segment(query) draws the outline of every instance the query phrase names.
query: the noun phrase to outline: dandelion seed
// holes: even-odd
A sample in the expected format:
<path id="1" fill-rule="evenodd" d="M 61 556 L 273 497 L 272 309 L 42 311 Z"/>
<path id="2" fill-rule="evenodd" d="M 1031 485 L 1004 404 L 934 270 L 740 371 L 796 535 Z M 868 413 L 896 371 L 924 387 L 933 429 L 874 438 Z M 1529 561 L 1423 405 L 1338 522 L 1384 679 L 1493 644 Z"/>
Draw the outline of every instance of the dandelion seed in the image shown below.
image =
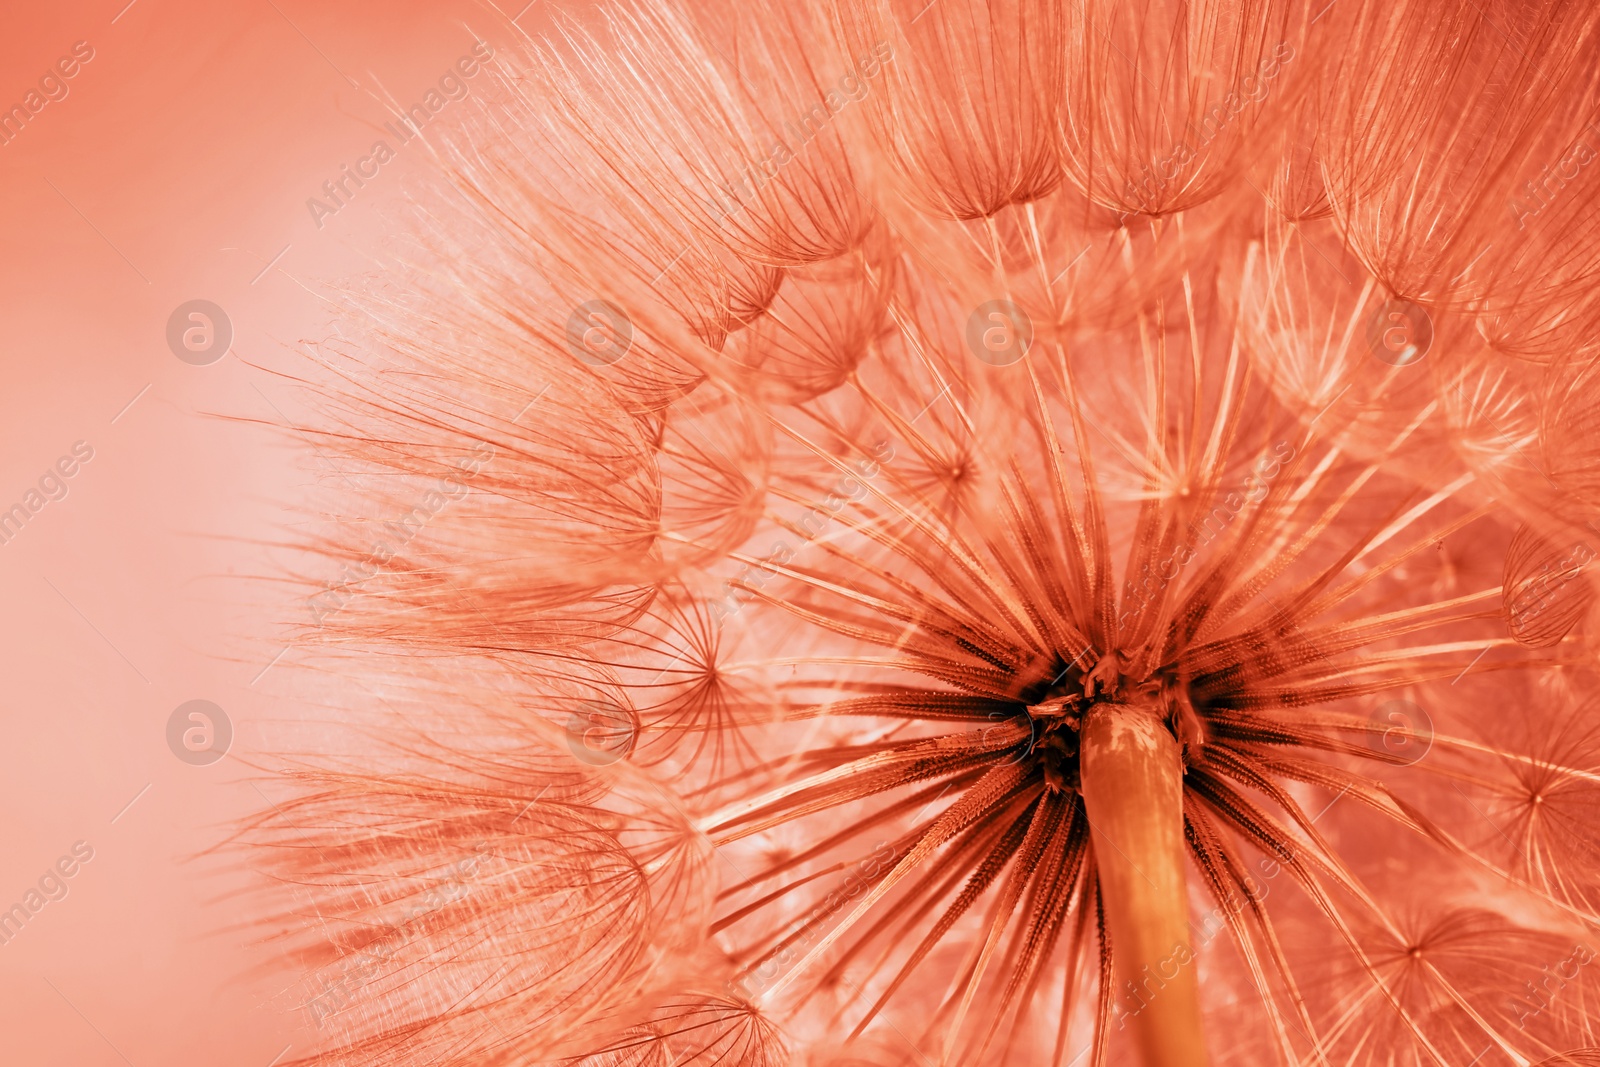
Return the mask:
<path id="1" fill-rule="evenodd" d="M 324 965 L 400 945 L 349 997 L 320 1063 L 844 1064 L 1543 1064 L 1595 1062 L 1600 882 L 1590 571 L 1565 551 L 1595 517 L 1590 365 L 1599 251 L 1584 170 L 1533 221 L 1504 210 L 1517 176 L 1586 128 L 1600 15 L 1562 4 L 1181 2 L 813 0 L 803 7 L 625 8 L 504 62 L 498 98 L 461 136 L 416 248 L 383 289 L 353 296 L 393 370 L 356 351 L 330 361 L 348 416 L 328 437 L 372 469 L 426 477 L 446 452 L 493 446 L 469 494 L 388 562 L 389 583 L 333 620 L 361 669 L 400 649 L 418 736 L 362 758 L 398 771 L 323 773 L 278 829 L 333 934 Z M 570 350 L 567 317 L 593 300 L 627 322 L 628 347 L 612 360 Z M 401 906 L 472 840 L 488 843 L 454 899 L 413 916 Z M 1402 306 L 1427 324 L 1426 358 L 1384 359 L 1370 340 Z M 997 360 L 969 343 L 972 316 L 992 307 L 1024 343 Z M 606 707 L 607 759 L 582 759 L 562 724 Z M 539 424 L 503 417 L 543 384 Z"/>

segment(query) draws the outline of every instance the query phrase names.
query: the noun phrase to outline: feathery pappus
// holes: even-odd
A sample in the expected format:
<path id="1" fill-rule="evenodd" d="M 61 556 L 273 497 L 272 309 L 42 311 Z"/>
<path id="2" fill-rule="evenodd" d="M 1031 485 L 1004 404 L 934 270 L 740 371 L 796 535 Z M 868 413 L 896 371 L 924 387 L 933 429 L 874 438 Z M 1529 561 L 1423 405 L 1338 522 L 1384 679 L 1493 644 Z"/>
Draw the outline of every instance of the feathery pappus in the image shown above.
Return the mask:
<path id="1" fill-rule="evenodd" d="M 329 540 L 320 551 L 366 569 L 315 632 L 368 724 L 355 750 L 301 759 L 296 794 L 256 828 L 303 899 L 291 932 L 309 971 L 321 1065 L 774 1065 L 1600 1065 L 1600 737 L 1592 566 L 1600 540 L 1600 169 L 1590 166 L 1600 84 L 1600 9 L 1552 0 L 764 0 L 610 7 L 494 54 L 388 269 L 341 294 L 363 340 L 321 349 L 322 441 L 378 485 L 350 514 L 415 514 L 418 486 L 448 485 L 401 538 Z"/>

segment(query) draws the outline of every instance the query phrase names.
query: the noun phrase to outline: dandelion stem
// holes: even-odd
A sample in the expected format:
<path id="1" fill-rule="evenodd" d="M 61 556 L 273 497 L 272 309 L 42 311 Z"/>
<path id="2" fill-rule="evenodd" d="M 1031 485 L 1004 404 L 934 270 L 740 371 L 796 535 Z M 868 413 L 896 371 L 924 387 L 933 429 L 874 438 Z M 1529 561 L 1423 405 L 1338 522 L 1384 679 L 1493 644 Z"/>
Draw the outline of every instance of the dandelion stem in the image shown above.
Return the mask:
<path id="1" fill-rule="evenodd" d="M 1082 790 L 1091 827 L 1116 980 L 1145 1067 L 1205 1067 L 1206 1058 L 1200 1020 L 1198 988 L 1188 933 L 1182 807 L 1182 764 L 1178 745 L 1156 705 L 1101 703 L 1093 705 L 1083 721 L 1081 757 Z"/>

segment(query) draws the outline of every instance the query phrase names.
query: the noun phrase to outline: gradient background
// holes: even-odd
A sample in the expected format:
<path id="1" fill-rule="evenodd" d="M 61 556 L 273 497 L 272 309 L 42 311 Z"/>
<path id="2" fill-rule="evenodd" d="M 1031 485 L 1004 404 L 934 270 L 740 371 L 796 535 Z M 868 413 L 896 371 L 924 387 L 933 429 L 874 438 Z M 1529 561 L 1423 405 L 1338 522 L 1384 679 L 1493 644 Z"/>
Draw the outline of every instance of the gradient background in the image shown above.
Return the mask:
<path id="1" fill-rule="evenodd" d="M 0 1059 L 9 1065 L 269 1067 L 313 1050 L 316 1029 L 293 1009 L 293 976 L 252 928 L 237 859 L 196 859 L 244 816 L 271 803 L 272 781 L 259 776 L 273 723 L 296 716 L 294 650 L 278 635 L 304 618 L 304 593 L 277 579 L 299 561 L 277 544 L 312 527 L 334 474 L 289 426 L 300 410 L 292 383 L 264 368 L 293 368 L 300 342 L 329 336 L 331 318 L 318 287 L 366 268 L 363 251 L 382 235 L 383 211 L 429 163 L 416 140 L 319 230 L 305 204 L 340 167 L 366 154 L 388 116 L 381 99 L 415 100 L 480 36 L 498 47 L 548 25 L 550 0 L 496 9 L 485 2 L 69 0 L 8 10 L 0 40 L 0 107 L 16 103 L 79 40 L 95 55 L 0 153 L 1 262 L 0 512 L 13 505 L 75 441 L 88 441 L 95 455 L 0 553 L 4 684 L 0 701 L 0 911 L 17 902 L 76 841 L 88 842 L 94 855 L 0 952 Z M 232 351 L 208 367 L 182 363 L 166 345 L 166 321 L 179 304 L 199 297 L 218 303 L 233 323 Z M 232 748 L 209 766 L 186 764 L 167 748 L 166 723 L 179 704 L 199 697 L 219 704 L 233 725 Z"/>

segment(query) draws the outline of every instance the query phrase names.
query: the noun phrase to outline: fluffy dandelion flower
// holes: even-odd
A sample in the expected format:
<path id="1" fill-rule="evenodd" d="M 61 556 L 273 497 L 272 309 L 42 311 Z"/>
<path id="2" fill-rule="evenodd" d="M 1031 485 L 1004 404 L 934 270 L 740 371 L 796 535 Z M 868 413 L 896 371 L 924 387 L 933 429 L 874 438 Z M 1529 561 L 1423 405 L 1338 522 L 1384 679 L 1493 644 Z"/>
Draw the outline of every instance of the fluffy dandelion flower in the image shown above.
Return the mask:
<path id="1" fill-rule="evenodd" d="M 619 11 L 500 60 L 498 94 L 461 135 L 407 253 L 384 283 L 353 294 L 371 341 L 330 361 L 343 418 L 325 439 L 385 478 L 373 514 L 403 509 L 418 478 L 451 486 L 319 631 L 350 648 L 341 668 L 400 717 L 348 761 L 304 770 L 305 792 L 266 821 L 319 919 L 308 955 L 339 996 L 313 1001 L 329 1064 L 1363 1064 L 1516 1065 L 1600 1062 L 1594 962 L 1600 902 L 1600 746 L 1590 629 L 1600 459 L 1592 413 L 1598 173 L 1587 165 L 1600 16 L 1575 4 L 1243 0 L 820 0 Z"/>

